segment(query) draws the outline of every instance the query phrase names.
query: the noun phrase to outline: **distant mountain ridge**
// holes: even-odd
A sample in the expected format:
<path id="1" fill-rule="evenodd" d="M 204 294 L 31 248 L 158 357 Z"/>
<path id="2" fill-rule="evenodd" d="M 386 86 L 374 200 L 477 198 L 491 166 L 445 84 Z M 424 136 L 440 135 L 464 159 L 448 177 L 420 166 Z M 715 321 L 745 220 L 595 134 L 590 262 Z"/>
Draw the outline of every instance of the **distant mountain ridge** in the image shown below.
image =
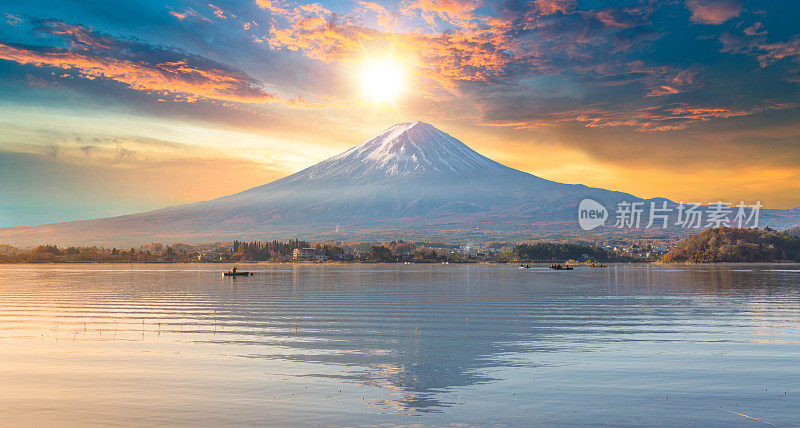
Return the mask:
<path id="1" fill-rule="evenodd" d="M 611 207 L 621 201 L 645 201 L 630 194 L 573 184 L 556 183 L 503 165 L 476 152 L 457 139 L 424 122 L 410 122 L 396 125 L 362 144 L 284 178 L 235 194 L 208 201 L 180 205 L 133 215 L 26 227 L 0 228 L 0 244 L 28 245 L 41 243 L 127 245 L 150 242 L 206 242 L 215 240 L 292 238 L 358 240 L 394 238 L 485 241 L 497 239 L 515 240 L 542 237 L 588 236 L 593 234 L 615 232 L 604 226 L 590 233 L 579 230 L 577 222 L 577 205 L 583 198 L 591 198 Z M 765 216 L 777 221 L 775 226 L 800 225 L 800 210 L 766 210 Z M 646 201 L 667 201 L 658 198 Z"/>

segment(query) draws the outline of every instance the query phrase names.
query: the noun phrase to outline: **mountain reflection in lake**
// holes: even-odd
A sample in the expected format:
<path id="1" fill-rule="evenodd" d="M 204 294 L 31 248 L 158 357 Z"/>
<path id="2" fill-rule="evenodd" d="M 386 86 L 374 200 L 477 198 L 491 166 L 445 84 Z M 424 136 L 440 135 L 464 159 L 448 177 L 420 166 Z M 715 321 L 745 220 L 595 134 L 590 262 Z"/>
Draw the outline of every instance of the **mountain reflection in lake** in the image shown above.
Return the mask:
<path id="1" fill-rule="evenodd" d="M 258 273 L 253 277 L 221 278 L 222 265 L 86 265 L 0 266 L 0 399 L 4 424 L 221 425 L 441 425 L 448 424 L 641 425 L 670 424 L 721 425 L 755 423 L 753 418 L 781 425 L 800 424 L 798 355 L 800 350 L 800 267 L 794 265 L 659 266 L 655 265 L 618 265 L 603 269 L 577 268 L 572 273 L 489 265 L 267 265 L 239 266 Z"/>

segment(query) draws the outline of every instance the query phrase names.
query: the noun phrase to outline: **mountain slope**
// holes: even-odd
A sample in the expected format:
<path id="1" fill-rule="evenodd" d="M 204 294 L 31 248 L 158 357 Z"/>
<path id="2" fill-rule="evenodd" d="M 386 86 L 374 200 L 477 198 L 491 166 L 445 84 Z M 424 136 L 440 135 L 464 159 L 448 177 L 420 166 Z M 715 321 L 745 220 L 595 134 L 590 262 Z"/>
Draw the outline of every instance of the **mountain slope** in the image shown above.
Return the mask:
<path id="1" fill-rule="evenodd" d="M 183 216 L 190 211 L 212 217 L 222 222 L 245 221 L 255 225 L 286 226 L 301 233 L 304 226 L 311 234 L 337 228 L 349 231 L 385 229 L 387 222 L 396 227 L 406 228 L 414 225 L 404 223 L 424 224 L 434 229 L 440 222 L 463 223 L 497 217 L 511 218 L 530 212 L 557 209 L 576 203 L 576 197 L 591 194 L 605 199 L 614 200 L 633 197 L 626 194 L 552 182 L 505 166 L 479 154 L 456 139 L 426 123 L 417 122 L 396 125 L 365 143 L 280 180 L 220 199 L 181 207 L 179 211 Z M 470 224 L 461 224 L 465 228 L 474 229 Z"/>
<path id="2" fill-rule="evenodd" d="M 287 177 L 235 194 L 208 201 L 186 204 L 138 214 L 108 218 L 37 226 L 0 229 L 0 243 L 23 245 L 35 243 L 129 245 L 153 241 L 182 241 L 193 242 L 223 239 L 284 239 L 293 237 L 350 239 L 419 238 L 454 240 L 516 239 L 578 233 L 575 208 L 581 199 L 589 197 L 611 207 L 620 201 L 642 200 L 628 194 L 583 186 L 557 183 L 500 164 L 476 152 L 458 140 L 426 123 L 415 122 L 396 125 L 362 144 Z"/>

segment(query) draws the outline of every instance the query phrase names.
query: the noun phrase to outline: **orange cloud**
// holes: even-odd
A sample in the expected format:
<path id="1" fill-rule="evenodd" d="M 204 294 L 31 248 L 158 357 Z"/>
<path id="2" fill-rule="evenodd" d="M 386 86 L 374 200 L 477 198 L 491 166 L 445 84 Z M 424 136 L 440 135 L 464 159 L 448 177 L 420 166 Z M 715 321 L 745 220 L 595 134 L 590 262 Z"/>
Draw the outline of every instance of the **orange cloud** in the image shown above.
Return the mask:
<path id="1" fill-rule="evenodd" d="M 170 11 L 169 13 L 173 16 L 175 17 L 179 20 L 184 20 L 188 17 L 188 13 L 182 13 L 174 11 Z"/>
<path id="2" fill-rule="evenodd" d="M 224 11 L 219 7 L 213 4 L 209 3 L 208 5 L 212 10 L 214 15 L 220 19 L 228 19 L 228 16 L 226 16 Z M 232 14 L 229 16 L 234 17 L 236 16 Z"/>
<path id="3" fill-rule="evenodd" d="M 691 10 L 691 20 L 698 23 L 718 25 L 723 23 L 728 20 L 739 15 L 742 8 L 741 2 L 737 0 L 686 0 L 686 6 Z"/>
<path id="4" fill-rule="evenodd" d="M 656 96 L 660 96 L 676 94 L 681 91 L 671 86 L 665 85 L 661 85 L 652 90 L 646 95 L 649 97 Z"/>
<path id="5" fill-rule="evenodd" d="M 543 113 L 531 118 L 523 119 L 517 118 L 493 120 L 482 123 L 483 126 L 504 127 L 515 129 L 538 129 L 571 122 L 577 122 L 588 128 L 630 127 L 639 132 L 656 132 L 686 129 L 692 123 L 709 121 L 715 119 L 726 119 L 754 114 L 770 110 L 779 110 L 797 108 L 794 104 L 760 106 L 749 109 L 735 109 L 724 107 L 715 107 L 695 106 L 679 103 L 674 103 L 656 106 L 646 107 L 623 111 L 615 111 L 592 107 Z"/>
<path id="6" fill-rule="evenodd" d="M 359 0 L 358 3 L 363 10 L 362 14 L 374 13 L 377 17 L 377 21 L 379 26 L 385 29 L 391 28 L 399 24 L 399 16 L 400 12 L 391 12 L 381 5 L 375 2 Z"/>
<path id="7" fill-rule="evenodd" d="M 417 0 L 402 9 L 405 14 L 414 11 L 419 13 L 425 22 L 431 26 L 435 26 L 435 18 L 437 17 L 445 21 L 463 28 L 472 28 L 474 21 L 482 19 L 473 14 L 474 10 L 479 6 L 479 3 L 468 0 Z"/>
<path id="8" fill-rule="evenodd" d="M 761 22 L 755 22 L 754 24 L 748 27 L 744 31 L 744 33 L 749 36 L 763 36 L 768 34 L 768 33 Z"/>
<path id="9" fill-rule="evenodd" d="M 6 22 L 10 25 L 14 26 L 18 26 L 23 20 L 23 19 L 16 15 L 10 14 L 11 13 L 6 13 L 5 15 L 7 19 L 8 20 Z"/>
<path id="10" fill-rule="evenodd" d="M 785 42 L 780 42 L 762 45 L 758 46 L 758 49 L 765 52 L 757 56 L 757 58 L 761 67 L 765 67 L 777 61 L 787 58 L 793 58 L 796 60 L 800 59 L 800 38 L 795 38 Z"/>
<path id="11" fill-rule="evenodd" d="M 199 97 L 215 100 L 253 103 L 273 102 L 281 99 L 252 86 L 250 82 L 244 82 L 235 74 L 224 70 L 202 69 L 190 66 L 186 61 L 168 62 L 152 66 L 132 61 L 103 57 L 94 57 L 84 53 L 65 50 L 40 51 L 12 46 L 0 42 L 0 59 L 12 61 L 22 64 L 30 64 L 41 67 L 54 67 L 66 70 L 76 70 L 80 77 L 89 79 L 104 78 L 122 83 L 135 90 L 161 94 L 176 94 Z"/>
<path id="12" fill-rule="evenodd" d="M 318 3 L 278 7 L 270 0 L 256 0 L 258 4 L 272 12 L 275 19 L 267 40 L 270 48 L 275 50 L 284 49 L 301 52 L 307 57 L 325 62 L 361 62 L 368 47 L 379 46 L 392 52 L 393 56 L 404 58 L 414 70 L 414 74 L 453 94 L 459 93 L 458 88 L 467 82 L 493 82 L 512 75 L 519 76 L 554 71 L 554 60 L 580 58 L 589 61 L 593 54 L 587 47 L 613 40 L 623 40 L 612 37 L 615 32 L 642 25 L 645 12 L 631 9 L 576 10 L 575 0 L 541 0 L 519 10 L 508 10 L 498 15 L 479 13 L 478 9 L 487 5 L 481 0 L 411 0 L 392 14 L 383 6 L 372 1 L 360 0 L 354 16 L 336 14 Z M 419 89 L 420 93 L 433 94 L 434 90 L 428 87 Z M 584 67 L 582 61 L 573 61 L 575 67 Z M 638 33 L 630 32 L 625 36 L 632 39 Z M 626 49 L 623 41 L 616 51 Z M 536 37 L 527 36 L 536 32 Z"/>
<path id="13" fill-rule="evenodd" d="M 563 13 L 567 13 L 575 9 L 577 5 L 577 0 L 535 0 L 534 2 L 536 6 L 539 13 L 546 15 L 554 14 L 559 12 Z"/>
<path id="14" fill-rule="evenodd" d="M 190 19 L 198 19 L 205 22 L 211 22 L 211 20 L 205 17 L 198 14 L 197 12 L 190 8 L 189 8 L 181 12 L 175 11 L 170 11 L 169 14 L 173 16 L 180 21 L 184 21 Z"/>
<path id="15" fill-rule="evenodd" d="M 302 52 L 308 57 L 326 62 L 353 62 L 362 60 L 365 44 L 376 43 L 391 47 L 395 55 L 409 60 L 416 68 L 416 74 L 429 79 L 451 92 L 455 91 L 459 81 L 484 81 L 501 74 L 512 60 L 511 52 L 519 50 L 504 33 L 506 28 L 495 19 L 475 17 L 471 12 L 477 7 L 477 3 L 459 0 L 419 0 L 403 8 L 403 13 L 408 14 L 416 12 L 427 22 L 432 22 L 430 13 L 457 25 L 457 30 L 439 33 L 427 33 L 419 31 L 396 32 L 379 30 L 365 26 L 357 19 L 336 14 L 318 4 L 302 5 L 292 8 L 277 8 L 271 3 L 263 5 L 284 20 L 285 25 L 276 24 L 271 30 L 268 42 L 271 49 L 285 49 Z M 389 25 L 393 22 L 386 9 L 376 3 L 360 2 L 364 10 L 378 13 L 378 22 Z M 516 61 L 527 61 L 531 58 L 526 55 L 516 55 Z"/>
<path id="16" fill-rule="evenodd" d="M 667 83 L 658 84 L 645 96 L 650 97 L 664 96 L 678 94 L 690 88 L 696 88 L 699 84 L 696 70 L 691 69 L 687 69 L 679 72 Z"/>
<path id="17" fill-rule="evenodd" d="M 84 27 L 49 21 L 41 29 L 65 39 L 72 45 L 69 49 L 55 48 L 26 47 L 0 43 L 0 59 L 27 65 L 65 70 L 61 77 L 78 77 L 91 80 L 106 79 L 120 83 L 132 89 L 183 102 L 195 102 L 201 99 L 221 102 L 227 107 L 232 103 L 281 103 L 287 106 L 304 108 L 321 107 L 298 97 L 286 99 L 264 90 L 261 83 L 242 72 L 227 68 L 206 59 L 160 48 L 155 49 L 144 44 L 116 39 L 112 37 L 99 35 Z"/>

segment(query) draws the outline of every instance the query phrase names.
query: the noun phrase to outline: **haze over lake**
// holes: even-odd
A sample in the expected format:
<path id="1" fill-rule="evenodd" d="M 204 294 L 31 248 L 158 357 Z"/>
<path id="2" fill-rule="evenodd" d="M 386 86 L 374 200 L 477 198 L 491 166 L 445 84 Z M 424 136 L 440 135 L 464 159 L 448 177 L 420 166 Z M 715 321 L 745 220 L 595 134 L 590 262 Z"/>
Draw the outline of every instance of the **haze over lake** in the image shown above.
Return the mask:
<path id="1" fill-rule="evenodd" d="M 687 425 L 718 426 L 740 424 L 800 425 L 800 265 L 613 265 L 605 269 L 576 268 L 573 272 L 553 272 L 544 266 L 526 270 L 506 265 L 239 265 L 256 273 L 253 277 L 221 278 L 221 264 L 145 265 L 0 265 L 0 397 L 3 425 L 201 425 L 347 426 L 376 424 L 437 426 L 455 423 L 471 425 Z"/>

